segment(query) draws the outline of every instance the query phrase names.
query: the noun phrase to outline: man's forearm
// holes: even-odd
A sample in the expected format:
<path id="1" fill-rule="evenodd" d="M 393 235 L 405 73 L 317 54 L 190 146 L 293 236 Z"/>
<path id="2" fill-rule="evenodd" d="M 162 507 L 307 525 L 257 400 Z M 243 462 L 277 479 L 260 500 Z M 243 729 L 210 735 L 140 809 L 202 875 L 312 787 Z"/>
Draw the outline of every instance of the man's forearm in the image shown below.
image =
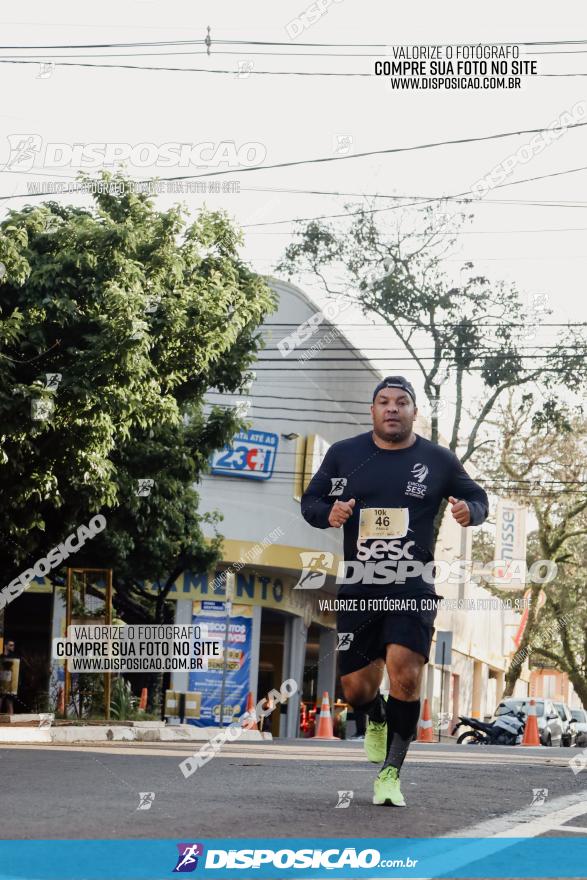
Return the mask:
<path id="1" fill-rule="evenodd" d="M 330 524 L 328 520 L 332 504 L 322 499 L 310 499 L 306 500 L 302 499 L 301 511 L 304 518 L 308 523 L 314 527 L 324 529 L 329 528 Z"/>
<path id="2" fill-rule="evenodd" d="M 482 501 L 478 501 L 466 500 L 466 502 L 470 512 L 470 521 L 469 525 L 474 526 L 482 524 L 487 519 L 488 513 L 488 505 Z"/>

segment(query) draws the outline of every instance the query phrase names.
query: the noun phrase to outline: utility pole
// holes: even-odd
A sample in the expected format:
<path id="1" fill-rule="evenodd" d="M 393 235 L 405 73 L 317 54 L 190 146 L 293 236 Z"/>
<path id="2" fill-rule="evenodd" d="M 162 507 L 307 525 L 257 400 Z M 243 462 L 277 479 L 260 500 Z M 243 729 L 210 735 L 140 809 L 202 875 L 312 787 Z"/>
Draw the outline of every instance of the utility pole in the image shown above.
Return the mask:
<path id="1" fill-rule="evenodd" d="M 224 708 L 226 689 L 226 682 L 228 671 L 229 630 L 232 606 L 232 602 L 235 592 L 235 574 L 227 571 L 225 583 L 225 622 L 224 649 L 220 704 L 220 717 L 219 721 L 220 727 L 224 727 Z"/>

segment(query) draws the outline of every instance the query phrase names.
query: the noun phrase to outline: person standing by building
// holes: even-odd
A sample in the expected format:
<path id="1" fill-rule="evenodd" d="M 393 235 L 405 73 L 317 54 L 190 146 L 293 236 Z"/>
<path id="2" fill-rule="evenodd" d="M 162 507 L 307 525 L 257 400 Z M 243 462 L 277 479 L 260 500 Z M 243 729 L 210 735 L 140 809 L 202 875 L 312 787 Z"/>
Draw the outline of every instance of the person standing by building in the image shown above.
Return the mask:
<path id="1" fill-rule="evenodd" d="M 18 660 L 15 650 L 15 645 L 14 640 L 10 639 L 6 641 L 4 651 L 0 657 L 0 714 L 14 715 L 14 702 L 17 695 L 18 685 L 18 669 L 14 672 L 15 660 L 18 668 Z"/>

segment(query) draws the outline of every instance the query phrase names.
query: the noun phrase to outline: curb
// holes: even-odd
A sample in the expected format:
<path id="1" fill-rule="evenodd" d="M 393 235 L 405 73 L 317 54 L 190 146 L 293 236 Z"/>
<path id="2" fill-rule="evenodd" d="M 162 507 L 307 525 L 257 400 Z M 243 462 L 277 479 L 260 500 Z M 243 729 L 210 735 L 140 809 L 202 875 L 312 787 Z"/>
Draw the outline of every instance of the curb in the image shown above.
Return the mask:
<path id="1" fill-rule="evenodd" d="M 0 727 L 0 745 L 11 743 L 52 743 L 51 728 L 47 727 L 11 727 L 10 725 L 6 727 Z"/>
<path id="2" fill-rule="evenodd" d="M 0 744 L 39 743 L 59 744 L 105 742 L 204 742 L 213 738 L 223 728 L 198 728 L 192 725 L 176 725 L 169 727 L 162 725 L 150 727 L 123 725 L 91 725 L 80 727 L 18 727 L 11 725 L 0 727 Z M 272 739 L 271 734 L 263 734 L 258 731 L 243 730 L 239 738 L 239 742 L 263 742 Z"/>

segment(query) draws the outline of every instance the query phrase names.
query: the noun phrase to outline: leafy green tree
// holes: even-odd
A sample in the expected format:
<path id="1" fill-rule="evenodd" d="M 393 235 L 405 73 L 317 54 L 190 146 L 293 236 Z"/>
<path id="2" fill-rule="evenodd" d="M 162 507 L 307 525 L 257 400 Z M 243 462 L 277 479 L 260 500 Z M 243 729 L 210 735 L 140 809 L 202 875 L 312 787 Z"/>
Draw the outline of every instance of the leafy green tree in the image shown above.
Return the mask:
<path id="1" fill-rule="evenodd" d="M 48 203 L 11 212 L 0 226 L 0 413 L 0 556 L 5 583 L 18 575 L 98 511 L 106 515 L 107 529 L 73 558 L 75 565 L 96 565 L 114 568 L 117 609 L 145 619 L 163 620 L 165 599 L 172 580 L 187 567 L 205 571 L 218 557 L 220 538 L 205 542 L 203 530 L 207 520 L 213 527 L 216 518 L 198 514 L 198 495 L 193 486 L 206 469 L 208 454 L 228 441 L 242 424 L 233 409 L 204 408 L 204 395 L 209 388 L 239 393 L 246 385 L 261 342 L 257 328 L 275 304 L 269 288 L 239 257 L 240 234 L 223 213 L 202 211 L 191 224 L 181 206 L 158 212 L 148 195 L 134 192 L 123 177 L 106 177 L 92 209 Z M 136 495 L 140 479 L 154 480 L 150 497 Z M 155 580 L 160 588 L 154 597 L 142 590 L 142 580 Z"/>
<path id="2" fill-rule="evenodd" d="M 548 663 L 567 674 L 584 707 L 587 708 L 587 587 L 585 583 L 584 573 L 587 562 L 587 541 L 584 535 L 569 540 L 567 558 L 562 565 L 556 589 L 547 591 L 547 597 L 536 632 L 529 644 L 530 659 L 543 659 Z"/>
<path id="3" fill-rule="evenodd" d="M 405 212 L 390 229 L 383 228 L 377 218 L 381 213 L 366 206 L 348 205 L 349 221 L 338 227 L 317 219 L 302 225 L 294 242 L 287 247 L 278 269 L 289 275 L 307 273 L 332 297 L 356 303 L 366 316 L 383 318 L 396 336 L 409 361 L 420 371 L 428 404 L 431 440 L 438 442 L 440 414 L 450 425 L 447 443 L 465 464 L 482 444 L 485 425 L 501 396 L 509 389 L 541 385 L 546 389 L 565 387 L 577 390 L 585 379 L 587 343 L 569 326 L 546 356 L 527 343 L 532 316 L 528 314 L 516 289 L 505 283 L 497 283 L 475 272 L 472 262 L 463 263 L 458 287 L 449 282 L 442 263 L 453 248 L 464 216 L 448 221 L 438 213 L 439 205 L 430 205 L 415 221 Z M 443 506 L 437 519 L 437 534 L 444 510 Z"/>
<path id="4" fill-rule="evenodd" d="M 165 601 L 176 580 L 184 571 L 209 572 L 221 556 L 221 538 L 215 531 L 221 518 L 219 514 L 198 512 L 199 496 L 194 484 L 206 469 L 209 454 L 233 436 L 240 424 L 235 415 L 215 411 L 207 417 L 192 407 L 192 414 L 182 423 L 157 426 L 123 445 L 113 456 L 119 478 L 120 504 L 108 513 L 108 527 L 94 539 L 96 546 L 89 551 L 111 560 L 115 575 L 116 591 L 114 602 L 117 612 L 128 622 L 165 622 Z M 148 494 L 139 494 L 139 485 L 147 480 L 154 482 Z M 204 532 L 206 527 L 216 535 L 207 541 Z"/>

